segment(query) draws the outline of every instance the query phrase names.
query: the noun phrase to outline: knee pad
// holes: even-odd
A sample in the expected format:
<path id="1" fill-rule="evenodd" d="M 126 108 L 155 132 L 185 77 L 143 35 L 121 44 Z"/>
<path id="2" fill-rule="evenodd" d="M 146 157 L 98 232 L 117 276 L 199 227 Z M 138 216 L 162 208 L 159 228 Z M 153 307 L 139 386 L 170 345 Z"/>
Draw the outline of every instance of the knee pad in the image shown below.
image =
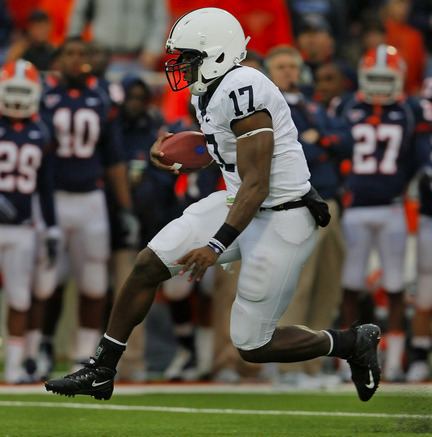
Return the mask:
<path id="1" fill-rule="evenodd" d="M 187 297 L 192 291 L 194 284 L 188 280 L 188 275 L 183 276 L 176 276 L 164 282 L 162 288 L 164 296 L 171 301 L 178 301 L 183 299 Z"/>
<path id="2" fill-rule="evenodd" d="M 18 287 L 13 290 L 13 293 L 8 293 L 7 300 L 8 306 L 17 311 L 24 312 L 30 310 L 31 300 L 31 294 L 30 290 L 24 288 Z"/>
<path id="3" fill-rule="evenodd" d="M 418 275 L 416 295 L 415 296 L 415 303 L 417 308 L 424 311 L 431 310 L 432 308 L 432 273 L 425 274 L 423 273 Z"/>
<path id="4" fill-rule="evenodd" d="M 41 265 L 37 265 L 36 272 L 34 282 L 34 288 L 33 292 L 36 298 L 41 300 L 45 300 L 52 296 L 58 281 L 57 275 L 57 270 L 55 267 L 51 268 L 45 268 Z"/>
<path id="5" fill-rule="evenodd" d="M 203 295 L 211 297 L 213 294 L 214 289 L 215 285 L 215 266 L 212 266 L 207 269 L 199 284 L 199 290 Z"/>
<path id="6" fill-rule="evenodd" d="M 264 345 L 270 341 L 276 326 L 276 321 L 264 321 L 249 311 L 236 300 L 232 307 L 231 313 L 230 334 L 232 342 L 236 348 L 243 350 L 252 350 L 257 349 Z"/>
<path id="7" fill-rule="evenodd" d="M 81 278 L 79 278 L 79 288 L 81 293 L 88 297 L 93 298 L 98 298 L 102 297 L 106 294 L 108 286 L 108 277 L 107 266 L 105 261 L 94 261 L 88 260 L 85 264 L 82 269 L 81 274 Z"/>

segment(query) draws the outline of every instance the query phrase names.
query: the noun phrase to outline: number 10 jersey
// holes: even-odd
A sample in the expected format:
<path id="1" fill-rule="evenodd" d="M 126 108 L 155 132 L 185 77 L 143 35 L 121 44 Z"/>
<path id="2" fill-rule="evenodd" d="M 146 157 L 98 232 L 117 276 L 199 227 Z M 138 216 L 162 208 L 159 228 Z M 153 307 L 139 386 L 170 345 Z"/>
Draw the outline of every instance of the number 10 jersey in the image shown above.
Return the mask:
<path id="1" fill-rule="evenodd" d="M 103 168 L 113 165 L 123 160 L 123 152 L 121 142 L 121 135 L 114 109 L 108 95 L 99 85 L 96 79 L 92 77 L 80 88 L 72 88 L 54 80 L 50 80 L 42 99 L 42 115 L 45 121 L 52 130 L 55 146 L 55 189 L 70 192 L 90 192 L 100 187 L 103 174 Z"/>
<path id="2" fill-rule="evenodd" d="M 298 133 L 291 116 L 290 109 L 278 88 L 263 74 L 255 69 L 243 66 L 235 68 L 226 74 L 218 85 L 213 94 L 201 97 L 193 96 L 192 100 L 201 129 L 206 136 L 208 150 L 220 167 L 227 187 L 228 197 L 235 197 L 241 184 L 241 180 L 237 170 L 237 141 L 231 127 L 235 121 L 249 116 L 258 111 L 266 111 L 272 119 L 274 140 L 274 146 L 270 177 L 269 194 L 263 203 L 263 207 L 272 207 L 288 201 L 296 200 L 309 191 L 310 187 L 309 179 L 310 175 L 302 148 L 297 139 Z"/>

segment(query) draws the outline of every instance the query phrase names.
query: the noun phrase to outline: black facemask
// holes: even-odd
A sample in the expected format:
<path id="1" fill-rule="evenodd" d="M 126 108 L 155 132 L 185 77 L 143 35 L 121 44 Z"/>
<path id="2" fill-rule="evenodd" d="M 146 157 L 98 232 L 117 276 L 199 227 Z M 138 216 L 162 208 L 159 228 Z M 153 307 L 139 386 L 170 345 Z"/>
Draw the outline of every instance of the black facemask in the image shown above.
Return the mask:
<path id="1" fill-rule="evenodd" d="M 165 72 L 170 86 L 173 91 L 179 91 L 184 89 L 191 85 L 198 80 L 198 69 L 206 55 L 196 50 L 182 50 L 178 57 L 169 59 L 165 64 Z"/>

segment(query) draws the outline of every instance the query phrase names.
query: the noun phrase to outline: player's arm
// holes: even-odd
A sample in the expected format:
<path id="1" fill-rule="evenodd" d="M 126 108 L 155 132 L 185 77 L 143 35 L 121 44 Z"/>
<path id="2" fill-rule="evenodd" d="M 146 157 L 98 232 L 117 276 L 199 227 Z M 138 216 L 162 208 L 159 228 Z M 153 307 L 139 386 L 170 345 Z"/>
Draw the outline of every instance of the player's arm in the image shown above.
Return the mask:
<path id="1" fill-rule="evenodd" d="M 57 225 L 54 196 L 53 167 L 53 151 L 48 147 L 43 156 L 41 165 L 38 171 L 37 178 L 37 188 L 42 215 L 46 226 L 46 230 L 44 236 L 44 240 L 47 252 L 49 265 L 54 265 L 58 255 L 58 248 L 60 236 L 60 231 Z"/>
<path id="2" fill-rule="evenodd" d="M 39 201 L 43 219 L 47 228 L 56 226 L 56 220 L 54 196 L 54 179 L 53 181 L 54 154 L 51 147 L 46 147 L 42 157 L 42 161 L 37 173 L 37 184 L 36 189 L 39 195 Z"/>
<path id="3" fill-rule="evenodd" d="M 233 125 L 232 129 L 237 138 L 237 160 L 238 172 L 242 182 L 226 220 L 226 224 L 236 229 L 239 233 L 244 230 L 268 195 L 271 164 L 274 146 L 271 117 L 266 112 L 262 111 L 240 120 Z M 268 130 L 257 132 L 260 129 L 268 129 Z"/>
<path id="4" fill-rule="evenodd" d="M 271 164 L 274 146 L 272 123 L 271 117 L 265 112 L 256 112 L 249 117 L 236 121 L 232 129 L 237 138 L 237 162 L 239 175 L 242 181 L 241 185 L 225 222 L 206 246 L 190 251 L 176 262 L 183 266 L 180 274 L 192 269 L 189 280 L 200 280 L 208 267 L 216 263 L 219 256 L 237 237 L 248 225 L 268 195 Z"/>
<path id="5" fill-rule="evenodd" d="M 109 123 L 106 127 L 104 134 L 100 141 L 103 153 L 101 155 L 103 164 L 105 168 L 105 175 L 112 190 L 118 207 L 119 207 L 118 216 L 120 222 L 122 238 L 125 244 L 129 247 L 134 247 L 138 244 L 140 226 L 138 221 L 132 211 L 133 207 L 128 177 L 127 165 L 125 159 L 125 153 L 122 146 L 123 140 L 118 118 L 115 114 L 110 119 Z"/>
<path id="6" fill-rule="evenodd" d="M 126 209 L 132 209 L 132 204 L 129 187 L 127 171 L 127 165 L 123 162 L 119 162 L 106 168 L 106 176 L 111 187 L 114 193 L 115 198 L 119 207 Z"/>

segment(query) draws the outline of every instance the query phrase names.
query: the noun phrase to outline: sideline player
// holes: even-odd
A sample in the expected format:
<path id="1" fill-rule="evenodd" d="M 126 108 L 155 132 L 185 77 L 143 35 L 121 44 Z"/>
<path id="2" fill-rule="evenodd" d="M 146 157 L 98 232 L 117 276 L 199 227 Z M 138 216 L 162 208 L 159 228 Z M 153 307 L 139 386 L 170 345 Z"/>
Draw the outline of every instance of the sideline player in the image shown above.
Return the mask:
<path id="1" fill-rule="evenodd" d="M 345 331 L 314 331 L 302 326 L 275 327 L 294 293 L 301 268 L 315 246 L 317 222 L 325 227 L 329 219 L 327 206 L 311 188 L 306 162 L 288 106 L 276 86 L 259 71 L 238 65 L 245 58 L 247 41 L 240 24 L 230 13 L 216 8 L 202 8 L 189 13 L 179 19 L 172 28 L 166 44 L 168 52 L 176 55 L 166 63 L 167 76 L 173 91 L 190 86 L 198 119 L 207 140 L 209 151 L 220 166 L 228 190 L 216 192 L 188 207 L 181 217 L 171 222 L 155 236 L 140 254 L 114 305 L 107 331 L 100 343 L 95 356 L 80 370 L 63 378 L 46 382 L 46 390 L 68 395 L 87 394 L 99 399 L 109 399 L 112 393 L 116 366 L 126 346 L 126 342 L 134 326 L 144 318 L 152 304 L 159 283 L 178 273 L 183 274 L 191 269 L 190 279 L 199 281 L 209 266 L 243 258 L 237 294 L 231 313 L 231 338 L 243 358 L 251 362 L 285 362 L 306 360 L 319 356 L 328 355 L 348 358 L 359 397 L 366 402 L 376 391 L 380 377 L 377 353 L 380 331 L 376 325 L 360 325 Z M 174 171 L 158 161 L 160 138 L 153 147 L 153 160 L 158 167 Z"/>
<path id="2" fill-rule="evenodd" d="M 38 110 L 41 92 L 41 85 L 38 72 L 32 64 L 22 59 L 5 65 L 0 73 L 0 264 L 4 282 L 4 290 L 7 297 L 8 309 L 7 321 L 8 335 L 5 360 L 5 381 L 9 383 L 23 382 L 24 374 L 21 366 L 24 356 L 24 336 L 27 326 L 27 315 L 31 301 L 31 283 L 35 258 L 35 231 L 32 220 L 32 195 L 38 191 L 45 228 L 43 235 L 44 242 L 50 249 L 51 263 L 55 254 L 55 242 L 59 236 L 59 231 L 55 224 L 55 219 L 51 176 L 52 172 L 50 154 L 46 152 L 50 142 L 48 128 L 38 119 Z"/>
<path id="3" fill-rule="evenodd" d="M 109 97 L 91 74 L 86 43 L 79 38 L 68 38 L 60 48 L 57 63 L 61 75 L 59 79 L 51 78 L 42 99 L 44 120 L 51 121 L 55 137 L 55 197 L 60 227 L 62 231 L 62 252 L 68 250 L 79 294 L 79 327 L 76 338 L 76 347 L 73 358 L 76 363 L 84 360 L 97 343 L 104 313 L 108 278 L 107 263 L 109 252 L 109 230 L 105 197 L 101 184 L 105 175 L 110 183 L 120 209 L 122 223 L 131 223 L 134 228 L 134 217 L 130 214 L 131 203 L 120 133 Z M 38 268 L 35 289 L 34 313 L 39 312 L 40 321 L 44 302 L 53 292 L 60 279 L 59 274 L 60 267 L 59 263 L 51 269 Z"/>
<path id="4" fill-rule="evenodd" d="M 407 232 L 402 201 L 405 190 L 411 178 L 422 163 L 425 152 L 429 147 L 430 133 L 418 129 L 424 116 L 419 103 L 413 99 L 407 100 L 403 94 L 405 64 L 395 48 L 387 45 L 381 45 L 366 53 L 359 65 L 359 92 L 345 105 L 342 114 L 349 124 L 355 141 L 352 164 L 352 171 L 346 182 L 350 200 L 342 220 L 347 249 L 342 280 L 344 291 L 342 310 L 342 320 L 346 327 L 358 319 L 359 296 L 366 293 L 367 266 L 371 250 L 376 246 L 383 272 L 383 287 L 387 290 L 389 299 L 389 311 L 387 339 L 387 349 L 383 375 L 386 380 L 395 381 L 403 378 L 402 358 L 405 347 L 404 323 L 404 263 Z"/>
<path id="5" fill-rule="evenodd" d="M 415 313 L 412 320 L 411 357 L 411 362 L 407 372 L 406 378 L 408 382 L 422 382 L 430 379 L 431 371 L 428 361 L 428 356 L 432 348 L 432 333 L 431 329 L 432 315 L 432 147 L 428 152 L 429 156 L 425 156 L 425 165 L 419 179 L 420 213 L 419 229 L 417 239 L 417 288 L 415 296 Z M 424 111 L 424 118 L 426 122 L 423 126 L 424 130 L 431 131 L 432 113 L 432 78 L 427 78 L 424 82 L 421 104 Z"/>

